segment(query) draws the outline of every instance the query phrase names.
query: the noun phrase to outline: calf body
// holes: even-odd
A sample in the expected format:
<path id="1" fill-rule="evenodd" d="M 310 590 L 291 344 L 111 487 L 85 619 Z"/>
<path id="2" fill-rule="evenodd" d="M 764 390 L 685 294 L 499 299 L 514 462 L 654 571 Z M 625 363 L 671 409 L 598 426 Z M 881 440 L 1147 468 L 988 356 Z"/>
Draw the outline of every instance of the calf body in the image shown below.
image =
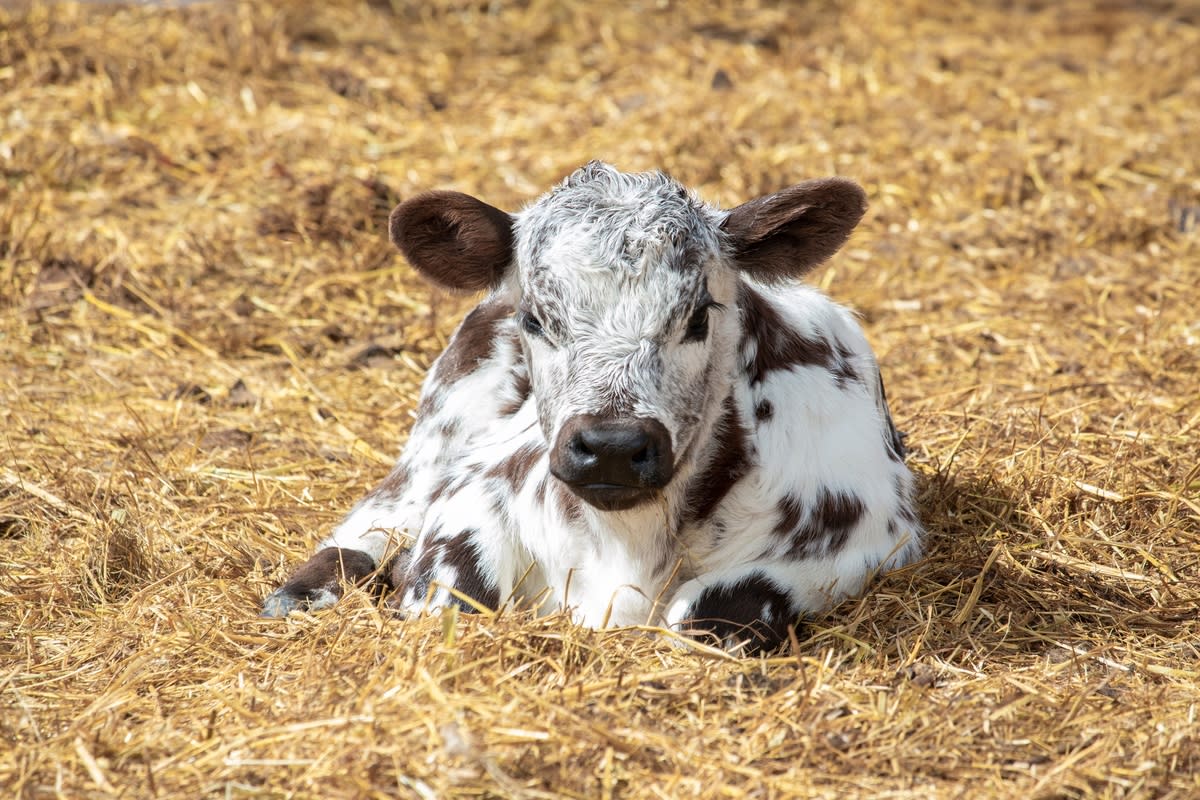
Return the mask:
<path id="1" fill-rule="evenodd" d="M 731 649 L 770 648 L 786 638 L 788 624 L 860 589 L 871 573 L 918 557 L 921 533 L 902 444 L 890 418 L 879 370 L 862 330 L 848 311 L 796 279 L 839 249 L 866 209 L 861 189 L 840 178 L 805 182 L 725 212 L 705 204 L 662 173 L 628 175 L 594 161 L 513 217 L 458 192 L 434 192 L 411 199 L 393 212 L 390 235 L 416 269 L 445 286 L 489 293 L 461 324 L 425 382 L 409 443 L 391 475 L 352 511 L 307 564 L 264 602 L 265 615 L 334 603 L 345 585 L 378 573 L 402 535 L 416 540 L 384 571 L 391 605 L 409 614 L 455 602 L 468 609 L 521 601 L 549 611 L 565 607 L 586 626 L 653 624 L 713 635 Z"/>

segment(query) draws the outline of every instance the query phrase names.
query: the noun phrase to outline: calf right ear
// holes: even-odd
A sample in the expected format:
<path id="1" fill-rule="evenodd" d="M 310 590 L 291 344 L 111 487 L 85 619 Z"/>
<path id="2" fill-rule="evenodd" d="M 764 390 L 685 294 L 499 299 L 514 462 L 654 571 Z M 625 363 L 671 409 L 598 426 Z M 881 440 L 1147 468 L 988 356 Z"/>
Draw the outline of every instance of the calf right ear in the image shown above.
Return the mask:
<path id="1" fill-rule="evenodd" d="M 389 222 L 389 236 L 411 265 L 427 278 L 446 288 L 467 291 L 479 291 L 498 286 L 512 260 L 513 238 L 513 218 L 508 214 L 466 194 L 450 191 L 435 191 L 421 194 L 402 203 L 393 210 Z"/>

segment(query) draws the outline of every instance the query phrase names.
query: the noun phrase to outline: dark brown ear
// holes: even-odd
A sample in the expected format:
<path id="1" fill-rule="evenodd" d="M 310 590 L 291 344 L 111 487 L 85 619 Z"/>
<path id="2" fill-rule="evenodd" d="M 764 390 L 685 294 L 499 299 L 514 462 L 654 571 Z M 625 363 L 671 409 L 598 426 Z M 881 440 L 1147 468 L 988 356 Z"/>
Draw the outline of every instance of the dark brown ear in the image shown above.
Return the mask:
<path id="1" fill-rule="evenodd" d="M 463 193 L 448 191 L 433 191 L 416 196 L 402 203 L 393 210 L 389 222 L 389 238 L 402 252 L 411 265 L 426 277 L 444 287 L 463 291 L 481 291 L 499 284 L 512 259 L 513 219 L 506 213 Z"/>
<path id="2" fill-rule="evenodd" d="M 736 262 L 740 269 L 761 280 L 774 281 L 800 277 L 833 255 L 844 243 L 865 212 L 867 205 L 865 192 L 853 181 L 837 178 L 826 178 L 799 183 L 776 193 L 750 201 L 732 210 L 722 226 L 733 246 Z"/>

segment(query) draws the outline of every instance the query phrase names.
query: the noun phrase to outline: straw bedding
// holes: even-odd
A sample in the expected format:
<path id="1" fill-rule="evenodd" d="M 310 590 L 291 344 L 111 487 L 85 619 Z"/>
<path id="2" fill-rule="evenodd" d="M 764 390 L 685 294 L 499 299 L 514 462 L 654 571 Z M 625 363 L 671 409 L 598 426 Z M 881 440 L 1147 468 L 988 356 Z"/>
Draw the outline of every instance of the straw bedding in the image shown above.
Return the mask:
<path id="1" fill-rule="evenodd" d="M 1200 9 L 1179 2 L 895 2 L 573 4 L 397 0 L 366 4 L 213 3 L 171 8 L 0 3 L 0 795 L 22 797 L 557 797 L 1188 798 L 1200 796 L 1200 363 L 1200 146 Z M 786 652 L 753 661 L 682 648 L 643 630 L 590 631 L 515 614 L 393 621 L 363 592 L 328 612 L 259 621 L 258 602 L 386 469 L 406 435 L 420 378 L 469 302 L 421 284 L 388 245 L 382 223 L 394 202 L 424 188 L 455 187 L 512 209 L 593 156 L 630 170 L 662 168 L 726 206 L 803 178 L 838 173 L 861 180 L 873 206 L 848 248 L 812 279 L 860 311 L 883 363 L 896 418 L 908 434 L 929 536 L 928 558 L 799 629 Z"/>

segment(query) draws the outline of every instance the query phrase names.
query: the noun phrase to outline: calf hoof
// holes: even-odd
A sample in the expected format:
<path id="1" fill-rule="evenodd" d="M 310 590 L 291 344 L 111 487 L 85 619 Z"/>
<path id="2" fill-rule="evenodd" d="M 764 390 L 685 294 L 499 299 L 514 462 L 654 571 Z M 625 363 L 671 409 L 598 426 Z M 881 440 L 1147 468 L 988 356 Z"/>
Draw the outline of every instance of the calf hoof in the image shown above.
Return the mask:
<path id="1" fill-rule="evenodd" d="M 391 592 L 384 601 L 383 607 L 385 612 L 394 618 L 403 620 L 415 615 L 404 600 L 405 591 L 402 589 Z"/>
<path id="2" fill-rule="evenodd" d="M 273 592 L 264 599 L 260 616 L 264 618 L 284 618 L 292 611 L 324 607 L 337 601 L 337 596 L 322 605 L 316 605 L 317 600 L 293 595 L 282 587 Z"/>
<path id="3" fill-rule="evenodd" d="M 316 610 L 333 605 L 341 597 L 344 585 L 357 583 L 370 576 L 375 570 L 374 560 L 367 554 L 357 550 L 338 548 L 328 548 L 319 551 L 297 570 L 285 584 L 273 592 L 264 600 L 260 616 L 267 618 L 279 618 L 287 616 L 292 610 Z"/>

